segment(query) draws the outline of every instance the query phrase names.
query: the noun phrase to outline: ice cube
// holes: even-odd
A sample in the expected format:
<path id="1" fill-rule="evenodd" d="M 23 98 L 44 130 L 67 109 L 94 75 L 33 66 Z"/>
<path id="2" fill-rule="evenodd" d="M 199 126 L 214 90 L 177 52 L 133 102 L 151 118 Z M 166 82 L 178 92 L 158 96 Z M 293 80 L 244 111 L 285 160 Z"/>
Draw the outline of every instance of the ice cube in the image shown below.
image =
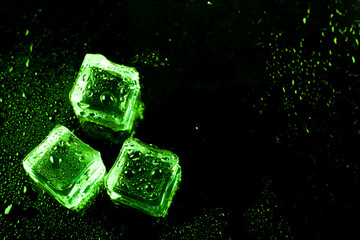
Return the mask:
<path id="1" fill-rule="evenodd" d="M 181 180 L 181 169 L 179 165 L 179 161 L 178 156 L 171 152 L 166 150 L 162 150 L 154 146 L 144 143 L 137 139 L 133 138 L 128 138 L 124 143 L 117 159 L 115 163 L 105 178 L 105 185 L 110 196 L 114 203 L 122 203 L 140 210 L 157 217 L 166 215 L 175 193 Z"/>
<path id="2" fill-rule="evenodd" d="M 42 142 L 25 157 L 23 161 L 23 165 L 26 171 L 35 182 L 41 187 L 46 190 L 58 200 L 61 204 L 70 209 L 80 209 L 86 204 L 90 197 L 94 196 L 100 186 L 106 171 L 99 152 L 95 150 L 83 142 L 65 127 L 58 124 Z"/>
<path id="3" fill-rule="evenodd" d="M 89 128 L 95 135 L 101 135 L 104 131 L 104 137 L 111 136 L 108 132 L 115 131 L 131 132 L 134 124 L 135 120 L 141 116 L 142 106 L 140 99 L 140 93 L 139 74 L 134 67 L 129 67 L 114 63 L 108 60 L 103 56 L 99 54 L 86 54 L 86 55 L 69 96 L 76 115 L 87 131 Z M 90 128 L 85 123 L 92 123 Z M 98 130 L 94 132 L 94 128 L 98 128 Z"/>

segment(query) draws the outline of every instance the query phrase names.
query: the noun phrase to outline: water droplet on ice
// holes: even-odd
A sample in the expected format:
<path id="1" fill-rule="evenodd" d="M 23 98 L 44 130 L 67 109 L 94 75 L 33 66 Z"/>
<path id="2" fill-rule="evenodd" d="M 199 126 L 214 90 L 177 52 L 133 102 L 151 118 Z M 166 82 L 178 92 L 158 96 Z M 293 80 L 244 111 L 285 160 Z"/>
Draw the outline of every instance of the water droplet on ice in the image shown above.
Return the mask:
<path id="1" fill-rule="evenodd" d="M 145 188 L 147 191 L 152 191 L 153 189 L 153 187 L 150 183 L 146 185 Z"/>
<path id="2" fill-rule="evenodd" d="M 79 161 L 82 162 L 86 159 L 85 158 L 82 154 L 79 158 Z"/>
<path id="3" fill-rule="evenodd" d="M 80 108 L 84 109 L 89 107 L 90 105 L 86 103 L 82 102 L 78 102 L 77 104 Z"/>
<path id="4" fill-rule="evenodd" d="M 100 97 L 100 101 L 105 105 L 112 105 L 116 103 L 116 99 L 112 93 L 108 92 L 103 92 L 105 93 L 102 93 Z"/>

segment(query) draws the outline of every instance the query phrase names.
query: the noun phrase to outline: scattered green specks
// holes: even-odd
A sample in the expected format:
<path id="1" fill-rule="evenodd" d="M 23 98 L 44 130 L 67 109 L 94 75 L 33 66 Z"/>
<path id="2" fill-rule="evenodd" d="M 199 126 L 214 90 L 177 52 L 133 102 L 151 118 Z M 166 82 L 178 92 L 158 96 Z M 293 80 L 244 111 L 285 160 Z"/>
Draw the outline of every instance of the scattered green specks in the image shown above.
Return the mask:
<path id="1" fill-rule="evenodd" d="M 340 15 L 340 16 L 344 15 L 337 9 L 336 8 L 336 13 Z"/>

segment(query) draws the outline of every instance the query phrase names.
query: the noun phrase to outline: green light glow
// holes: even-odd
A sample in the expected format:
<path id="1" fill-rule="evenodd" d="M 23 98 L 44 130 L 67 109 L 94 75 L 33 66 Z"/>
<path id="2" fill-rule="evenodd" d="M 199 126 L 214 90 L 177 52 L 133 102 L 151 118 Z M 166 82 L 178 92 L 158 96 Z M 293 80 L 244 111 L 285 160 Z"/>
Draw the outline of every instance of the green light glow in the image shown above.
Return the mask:
<path id="1" fill-rule="evenodd" d="M 166 215 L 175 193 L 181 180 L 181 169 L 178 162 L 179 162 L 178 156 L 171 152 L 166 150 L 162 150 L 154 146 L 146 144 L 135 138 L 128 138 L 124 143 L 119 155 L 115 163 L 109 172 L 105 179 L 105 184 L 109 195 L 115 204 L 122 203 L 145 212 L 150 215 L 158 217 Z"/>
<path id="2" fill-rule="evenodd" d="M 125 66 L 113 63 L 108 60 L 103 56 L 99 54 L 87 54 L 85 57 L 73 87 L 69 96 L 76 115 L 82 123 L 87 122 L 95 123 L 100 126 L 108 128 L 114 131 L 125 131 L 129 132 L 132 130 L 135 120 L 142 114 L 138 112 L 140 103 L 140 92 L 139 75 L 135 68 Z"/>
<path id="3" fill-rule="evenodd" d="M 39 145 L 27 155 L 23 161 L 23 165 L 26 171 L 30 176 L 38 185 L 46 190 L 60 202 L 64 206 L 70 209 L 74 209 L 79 210 L 85 205 L 91 196 L 95 195 L 98 186 L 102 181 L 105 174 L 105 167 L 103 163 L 99 152 L 93 149 L 79 139 L 64 126 L 57 125 Z"/>

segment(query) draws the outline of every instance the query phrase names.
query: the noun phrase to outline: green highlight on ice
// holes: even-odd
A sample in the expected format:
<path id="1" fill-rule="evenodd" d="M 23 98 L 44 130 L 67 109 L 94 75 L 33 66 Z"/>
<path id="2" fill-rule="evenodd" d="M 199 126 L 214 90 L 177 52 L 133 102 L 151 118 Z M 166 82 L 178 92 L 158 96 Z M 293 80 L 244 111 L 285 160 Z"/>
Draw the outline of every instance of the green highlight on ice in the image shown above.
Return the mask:
<path id="1" fill-rule="evenodd" d="M 105 185 L 109 195 L 115 204 L 124 204 L 142 211 L 150 215 L 157 217 L 166 216 L 170 204 L 181 180 L 181 169 L 179 163 L 179 159 L 177 155 L 169 151 L 160 149 L 150 144 L 146 144 L 135 138 L 128 138 L 124 143 L 117 159 L 115 163 L 109 172 L 105 179 Z"/>
<path id="2" fill-rule="evenodd" d="M 104 178 L 106 171 L 99 152 L 95 150 L 83 142 L 65 127 L 58 124 L 41 143 L 24 158 L 23 163 L 25 170 L 32 180 L 42 189 L 49 193 L 64 206 L 73 210 L 79 210 L 86 205 L 91 197 L 95 196 Z"/>
<path id="3" fill-rule="evenodd" d="M 116 132 L 120 131 L 131 132 L 133 128 L 136 119 L 141 118 L 143 106 L 140 100 L 140 94 L 139 74 L 135 68 L 122 65 L 111 62 L 102 55 L 98 54 L 86 54 L 72 89 L 69 96 L 72 105 L 76 115 L 81 123 L 92 123 L 101 128 L 105 128 Z"/>

